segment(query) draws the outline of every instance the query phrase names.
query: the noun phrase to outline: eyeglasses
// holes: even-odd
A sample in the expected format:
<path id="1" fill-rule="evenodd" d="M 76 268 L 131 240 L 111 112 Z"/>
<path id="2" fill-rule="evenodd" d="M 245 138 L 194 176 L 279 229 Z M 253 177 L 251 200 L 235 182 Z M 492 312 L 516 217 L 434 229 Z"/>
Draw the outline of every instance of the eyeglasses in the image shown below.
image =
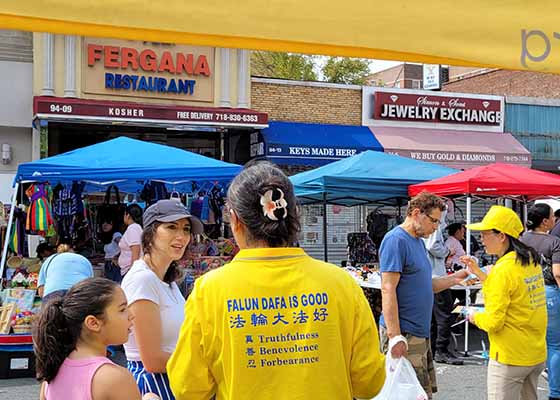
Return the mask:
<path id="1" fill-rule="evenodd" d="M 432 224 L 437 225 L 439 225 L 440 224 L 440 220 L 432 217 L 426 213 L 423 215 L 426 215 Z"/>

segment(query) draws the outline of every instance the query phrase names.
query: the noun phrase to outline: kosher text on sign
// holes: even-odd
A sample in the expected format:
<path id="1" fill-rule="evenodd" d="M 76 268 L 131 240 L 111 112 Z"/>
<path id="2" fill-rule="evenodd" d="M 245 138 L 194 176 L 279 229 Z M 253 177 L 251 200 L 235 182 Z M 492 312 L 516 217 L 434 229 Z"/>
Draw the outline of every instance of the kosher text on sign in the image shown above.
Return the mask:
<path id="1" fill-rule="evenodd" d="M 34 97 L 34 113 L 40 117 L 50 117 L 57 116 L 61 117 L 108 118 L 117 120 L 140 121 L 163 121 L 181 123 L 199 123 L 203 125 L 233 125 L 237 126 L 248 125 L 265 126 L 268 122 L 268 114 L 248 109 L 228 109 L 179 106 L 169 106 L 90 100 L 50 97 Z"/>

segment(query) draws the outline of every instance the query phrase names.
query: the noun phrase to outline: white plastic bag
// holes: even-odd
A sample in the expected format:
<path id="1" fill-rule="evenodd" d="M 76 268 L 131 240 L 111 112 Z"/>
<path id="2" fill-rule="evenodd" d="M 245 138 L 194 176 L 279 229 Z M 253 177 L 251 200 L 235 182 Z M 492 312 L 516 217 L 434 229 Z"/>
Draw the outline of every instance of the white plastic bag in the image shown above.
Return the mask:
<path id="1" fill-rule="evenodd" d="M 373 400 L 427 400 L 428 396 L 418 380 L 412 364 L 404 357 L 393 359 L 389 351 L 386 357 L 386 379 L 381 391 Z"/>

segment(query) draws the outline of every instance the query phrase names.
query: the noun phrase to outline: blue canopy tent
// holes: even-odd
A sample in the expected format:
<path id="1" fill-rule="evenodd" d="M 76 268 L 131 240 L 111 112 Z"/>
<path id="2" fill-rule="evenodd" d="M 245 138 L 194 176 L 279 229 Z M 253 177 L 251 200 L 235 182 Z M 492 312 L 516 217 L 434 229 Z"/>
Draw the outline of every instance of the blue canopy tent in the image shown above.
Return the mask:
<path id="1" fill-rule="evenodd" d="M 189 181 L 229 181 L 241 171 L 241 166 L 214 159 L 173 147 L 141 141 L 125 137 L 110 140 L 47 158 L 19 165 L 15 179 L 15 183 L 30 181 L 40 182 L 49 181 L 71 182 L 77 180 L 101 184 L 110 183 L 115 181 L 122 184 L 126 182 L 133 183 L 139 180 L 159 180 L 171 183 Z"/>
<path id="2" fill-rule="evenodd" d="M 368 150 L 351 157 L 328 164 L 322 167 L 295 175 L 290 178 L 294 186 L 295 193 L 302 204 L 323 203 L 323 225 L 324 259 L 328 259 L 327 250 L 326 204 L 336 204 L 346 206 L 362 205 L 370 203 L 380 203 L 401 206 L 408 197 L 408 189 L 410 185 L 449 175 L 459 171 L 447 167 L 390 154 Z"/>
<path id="3" fill-rule="evenodd" d="M 33 182 L 70 183 L 74 181 L 83 181 L 95 186 L 114 184 L 125 191 L 135 191 L 143 186 L 146 181 L 155 180 L 170 184 L 177 188 L 195 182 L 229 182 L 242 170 L 241 166 L 214 159 L 173 147 L 141 141 L 125 137 L 119 137 L 114 139 L 47 158 L 19 165 L 14 182 L 14 193 L 12 199 L 12 205 L 16 204 L 16 197 L 20 183 Z M 0 268 L 0 277 L 2 276 L 5 263 L 9 240 L 5 239 Z M 9 238 L 13 217 L 13 206 L 9 217 L 6 238 Z"/>

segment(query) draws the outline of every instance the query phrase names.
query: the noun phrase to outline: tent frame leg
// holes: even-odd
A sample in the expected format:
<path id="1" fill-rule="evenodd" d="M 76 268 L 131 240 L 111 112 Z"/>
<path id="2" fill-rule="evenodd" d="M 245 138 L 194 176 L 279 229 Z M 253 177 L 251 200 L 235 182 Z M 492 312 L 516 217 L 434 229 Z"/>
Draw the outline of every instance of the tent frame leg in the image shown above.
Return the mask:
<path id="1" fill-rule="evenodd" d="M 466 200 L 467 216 L 466 242 L 466 251 L 467 255 L 471 255 L 471 231 L 468 226 L 472 223 L 472 198 L 469 193 Z M 468 318 L 465 322 L 465 332 L 464 355 L 469 356 L 468 346 L 469 344 L 469 323 Z M 465 303 L 466 307 L 470 307 L 470 290 L 466 288 L 465 295 Z"/>
<path id="2" fill-rule="evenodd" d="M 327 230 L 327 194 L 325 191 L 323 194 L 323 233 L 324 255 L 324 261 L 328 263 L 328 246 L 327 239 L 328 235 Z"/>
<path id="3" fill-rule="evenodd" d="M 14 191 L 12 197 L 9 217 L 8 224 L 6 228 L 6 232 L 1 261 L 0 262 L 0 283 L 2 280 L 3 276 L 6 262 L 7 254 L 13 222 L 14 213 L 17 206 L 17 195 L 19 187 L 19 182 L 15 183 Z"/>

